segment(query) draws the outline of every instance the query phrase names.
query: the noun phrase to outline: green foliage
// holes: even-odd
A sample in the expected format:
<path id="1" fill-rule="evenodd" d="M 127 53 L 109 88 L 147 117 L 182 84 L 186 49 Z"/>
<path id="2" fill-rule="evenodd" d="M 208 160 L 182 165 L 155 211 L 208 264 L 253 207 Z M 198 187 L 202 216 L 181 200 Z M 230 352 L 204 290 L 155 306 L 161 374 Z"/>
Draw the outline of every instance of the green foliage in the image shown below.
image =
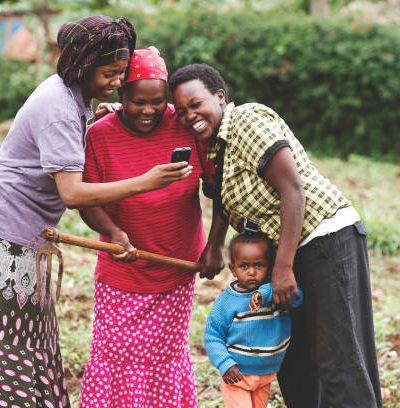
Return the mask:
<path id="1" fill-rule="evenodd" d="M 32 9 L 40 10 L 49 9 L 69 9 L 82 10 L 83 8 L 88 9 L 95 10 L 101 8 L 112 6 L 117 2 L 118 4 L 118 0 L 21 0 L 0 0 L 0 4 L 5 4 L 10 9 L 23 9 L 27 10 Z"/>
<path id="2" fill-rule="evenodd" d="M 86 237 L 90 238 L 97 239 L 97 233 L 90 229 L 83 221 L 80 217 L 78 210 L 67 210 L 64 214 L 59 224 L 58 228 L 62 231 L 67 231 L 72 234 Z"/>
<path id="3" fill-rule="evenodd" d="M 269 105 L 284 117 L 301 141 L 307 146 L 346 157 L 351 152 L 374 155 L 395 155 L 400 153 L 400 140 L 398 136 L 400 128 L 399 105 L 400 83 L 397 76 L 400 71 L 400 29 L 392 26 L 367 25 L 343 19 L 317 20 L 301 15 L 279 17 L 260 12 L 246 11 L 223 13 L 199 10 L 188 13 L 184 10 L 165 10 L 159 14 L 153 13 L 139 16 L 136 12 L 122 11 L 135 22 L 139 34 L 139 46 L 157 45 L 166 59 L 171 72 L 184 64 L 195 62 L 205 62 L 213 65 L 222 72 L 230 88 L 231 94 L 236 103 L 256 101 Z"/>
<path id="4" fill-rule="evenodd" d="M 203 344 L 204 328 L 206 323 L 207 317 L 211 309 L 211 304 L 199 304 L 195 298 L 194 304 L 191 325 L 190 338 L 189 342 L 191 348 L 198 350 L 200 354 L 205 355 L 205 350 Z"/>
<path id="5" fill-rule="evenodd" d="M 287 122 L 306 148 L 347 158 L 350 153 L 368 155 L 397 157 L 400 152 L 400 117 L 398 113 L 400 106 L 400 83 L 397 77 L 400 70 L 400 29 L 396 26 L 369 25 L 346 19 L 316 20 L 302 14 L 286 15 L 277 7 L 262 11 L 228 8 L 220 12 L 207 8 L 169 8 L 163 7 L 141 11 L 136 8 L 128 9 L 113 7 L 100 12 L 116 16 L 125 15 L 133 21 L 138 33 L 138 48 L 154 44 L 160 49 L 168 64 L 170 72 L 185 64 L 196 62 L 205 62 L 214 66 L 222 72 L 229 86 L 232 100 L 238 103 L 256 101 L 266 104 L 278 112 Z M 0 104 L 5 107 L 0 113 L 0 120 L 13 116 L 38 81 L 31 78 L 40 78 L 32 72 L 35 68 L 20 64 L 0 60 Z M 300 2 L 284 1 L 285 9 L 298 10 L 302 7 Z"/>
<path id="6" fill-rule="evenodd" d="M 382 220 L 375 216 L 368 223 L 368 239 L 369 247 L 377 251 L 383 255 L 392 255 L 400 253 L 400 227 L 395 224 L 388 225 L 386 220 Z"/>
<path id="7" fill-rule="evenodd" d="M 38 67 L 28 62 L 14 61 L 4 58 L 0 58 L 0 105 L 2 108 L 0 111 L 0 121 L 13 117 L 29 95 L 35 88 L 37 84 L 47 77 L 51 73 L 51 69 L 45 65 Z"/>
<path id="8" fill-rule="evenodd" d="M 351 155 L 346 162 L 337 158 L 317 158 L 312 155 L 311 159 L 322 174 L 332 181 L 352 203 L 360 215 L 368 231 L 368 247 L 381 255 L 400 255 L 400 225 L 398 221 L 400 217 L 400 205 L 397 194 L 392 193 L 400 190 L 400 169 L 398 165 L 392 163 L 382 162 L 359 156 Z"/>

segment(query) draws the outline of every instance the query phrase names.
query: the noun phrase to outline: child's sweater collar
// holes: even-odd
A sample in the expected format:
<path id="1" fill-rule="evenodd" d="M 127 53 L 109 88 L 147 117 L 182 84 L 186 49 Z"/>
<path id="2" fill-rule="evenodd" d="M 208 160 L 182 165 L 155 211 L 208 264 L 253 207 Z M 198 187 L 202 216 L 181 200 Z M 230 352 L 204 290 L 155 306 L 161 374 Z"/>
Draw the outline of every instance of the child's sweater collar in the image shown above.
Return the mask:
<path id="1" fill-rule="evenodd" d="M 231 282 L 228 287 L 229 291 L 234 295 L 239 296 L 247 296 L 257 290 L 259 289 L 249 290 L 247 290 L 237 289 L 237 285 L 238 281 L 236 280 L 232 282 Z"/>

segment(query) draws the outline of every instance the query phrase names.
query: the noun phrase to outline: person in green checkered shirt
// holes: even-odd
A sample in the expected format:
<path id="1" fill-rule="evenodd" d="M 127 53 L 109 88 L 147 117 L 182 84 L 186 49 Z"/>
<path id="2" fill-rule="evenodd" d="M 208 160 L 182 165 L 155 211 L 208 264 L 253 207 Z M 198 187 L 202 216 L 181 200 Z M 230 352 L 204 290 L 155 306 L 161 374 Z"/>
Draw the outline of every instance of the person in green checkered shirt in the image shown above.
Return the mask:
<path id="1" fill-rule="evenodd" d="M 238 106 L 229 101 L 227 87 L 219 72 L 207 64 L 191 64 L 177 70 L 170 79 L 169 83 L 178 116 L 183 125 L 190 129 L 198 140 L 208 144 L 208 159 L 214 161 L 217 167 L 212 222 L 208 243 L 200 259 L 204 266 L 200 276 L 212 279 L 224 266 L 223 248 L 228 225 L 239 231 L 246 225 L 257 225 L 275 244 L 277 251 L 272 276 L 274 303 L 281 308 L 291 304 L 291 295 L 298 297 L 297 281 L 304 293 L 304 305 L 292 311 L 292 330 L 291 343 L 278 377 L 284 399 L 289 408 L 380 408 L 382 404 L 375 347 L 368 259 L 366 244 L 366 230 L 350 201 L 329 180 L 322 176 L 310 161 L 304 149 L 281 117 L 269 107 L 256 103 L 249 103 Z"/>

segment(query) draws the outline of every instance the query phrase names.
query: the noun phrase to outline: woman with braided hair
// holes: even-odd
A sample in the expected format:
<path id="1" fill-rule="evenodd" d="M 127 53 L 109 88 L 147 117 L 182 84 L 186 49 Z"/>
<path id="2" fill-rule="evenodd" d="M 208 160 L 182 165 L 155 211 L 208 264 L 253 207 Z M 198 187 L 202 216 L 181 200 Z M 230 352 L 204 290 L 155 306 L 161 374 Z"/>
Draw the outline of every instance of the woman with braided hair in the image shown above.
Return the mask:
<path id="1" fill-rule="evenodd" d="M 100 183 L 84 183 L 82 177 L 85 158 L 84 147 L 87 120 L 92 118 L 91 102 L 93 98 L 104 101 L 110 97 L 114 89 L 120 86 L 135 46 L 136 35 L 133 25 L 124 18 L 114 19 L 103 16 L 91 16 L 62 26 L 58 34 L 58 44 L 61 52 L 56 73 L 39 85 L 18 112 L 13 125 L 0 148 L 0 272 L 0 406 L 43 407 L 70 407 L 58 343 L 58 329 L 53 300 L 47 295 L 45 276 L 42 270 L 42 289 L 40 299 L 36 292 L 35 256 L 37 248 L 42 242 L 38 237 L 43 228 L 57 225 L 66 207 L 82 207 L 107 204 L 137 194 L 165 187 L 172 182 L 186 178 L 191 172 L 191 166 L 182 169 L 179 163 L 157 165 L 143 174 L 116 182 Z"/>

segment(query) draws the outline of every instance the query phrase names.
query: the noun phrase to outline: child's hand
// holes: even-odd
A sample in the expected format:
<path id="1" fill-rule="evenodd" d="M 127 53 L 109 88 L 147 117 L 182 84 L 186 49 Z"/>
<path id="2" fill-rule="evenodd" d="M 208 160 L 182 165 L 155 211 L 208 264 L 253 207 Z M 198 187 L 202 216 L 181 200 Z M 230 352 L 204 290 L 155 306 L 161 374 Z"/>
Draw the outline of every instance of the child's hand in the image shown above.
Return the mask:
<path id="1" fill-rule="evenodd" d="M 238 382 L 242 380 L 243 376 L 240 371 L 238 367 L 235 365 L 231 367 L 227 370 L 227 372 L 222 377 L 225 383 L 228 384 L 233 384 Z"/>
<path id="2" fill-rule="evenodd" d="M 262 297 L 260 292 L 257 291 L 253 293 L 251 298 L 249 304 L 250 309 L 256 311 L 260 309 L 261 305 Z"/>

